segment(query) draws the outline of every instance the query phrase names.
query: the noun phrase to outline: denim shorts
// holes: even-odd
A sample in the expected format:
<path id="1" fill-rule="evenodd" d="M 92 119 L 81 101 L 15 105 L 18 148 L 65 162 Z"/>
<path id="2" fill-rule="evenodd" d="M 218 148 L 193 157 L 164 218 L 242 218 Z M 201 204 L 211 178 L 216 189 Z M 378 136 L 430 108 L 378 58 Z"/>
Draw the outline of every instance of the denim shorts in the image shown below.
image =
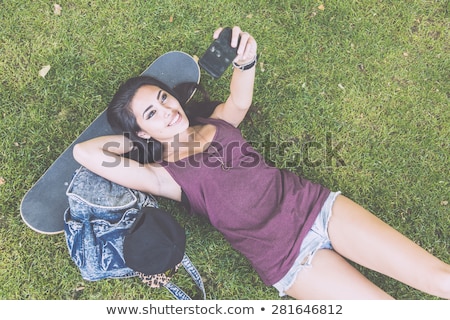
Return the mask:
<path id="1" fill-rule="evenodd" d="M 311 268 L 311 262 L 316 252 L 320 249 L 332 249 L 331 241 L 330 241 L 328 233 L 328 223 L 332 213 L 332 207 L 336 198 L 341 192 L 331 192 L 323 205 L 321 210 L 313 225 L 303 241 L 298 256 L 293 265 L 284 277 L 279 281 L 273 285 L 279 292 L 279 296 L 281 297 L 286 295 L 285 291 L 291 287 L 295 280 L 298 273 L 305 268 Z"/>

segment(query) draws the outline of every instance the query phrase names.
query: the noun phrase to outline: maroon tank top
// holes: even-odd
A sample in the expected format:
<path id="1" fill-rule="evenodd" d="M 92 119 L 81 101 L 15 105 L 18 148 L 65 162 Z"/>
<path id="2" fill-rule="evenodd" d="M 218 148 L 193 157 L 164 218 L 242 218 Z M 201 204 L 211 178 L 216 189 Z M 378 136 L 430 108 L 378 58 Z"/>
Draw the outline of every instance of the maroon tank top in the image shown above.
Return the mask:
<path id="1" fill-rule="evenodd" d="M 192 212 L 207 217 L 211 223 L 229 242 L 237 250 L 245 255 L 266 285 L 272 285 L 280 280 L 288 271 L 298 255 L 301 243 L 317 216 L 330 192 L 327 188 L 304 179 L 285 169 L 279 169 L 268 165 L 259 153 L 254 150 L 242 136 L 240 130 L 222 120 L 210 119 L 197 119 L 202 123 L 215 125 L 216 131 L 213 140 L 207 150 L 177 161 L 161 163 L 181 187 L 187 198 Z"/>

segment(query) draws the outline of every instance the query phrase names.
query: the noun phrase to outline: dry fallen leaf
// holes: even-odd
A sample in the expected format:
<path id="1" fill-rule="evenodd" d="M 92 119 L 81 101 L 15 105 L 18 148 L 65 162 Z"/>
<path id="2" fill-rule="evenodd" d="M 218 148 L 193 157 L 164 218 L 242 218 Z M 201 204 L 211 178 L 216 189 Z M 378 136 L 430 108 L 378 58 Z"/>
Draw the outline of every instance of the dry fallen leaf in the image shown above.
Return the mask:
<path id="1" fill-rule="evenodd" d="M 45 78 L 45 77 L 49 71 L 51 67 L 50 65 L 48 65 L 44 66 L 39 72 L 39 75 L 44 78 Z"/>
<path id="2" fill-rule="evenodd" d="M 54 14 L 57 15 L 61 15 L 62 9 L 62 7 L 58 4 L 54 4 Z"/>
<path id="3" fill-rule="evenodd" d="M 170 15 L 169 22 L 172 23 L 174 19 L 172 15 L 171 17 Z"/>
<path id="4" fill-rule="evenodd" d="M 6 184 L 5 183 L 5 179 L 2 177 L 0 177 L 0 185 Z"/>
<path id="5" fill-rule="evenodd" d="M 442 201 L 441 202 L 442 207 L 443 206 L 447 206 L 449 202 L 445 200 L 444 200 Z"/>
<path id="6" fill-rule="evenodd" d="M 322 4 L 318 6 L 318 9 L 322 11 L 326 10 L 325 9 L 325 6 Z"/>
<path id="7" fill-rule="evenodd" d="M 365 68 L 363 64 L 361 63 L 357 65 L 359 66 L 358 67 L 361 72 L 365 72 Z"/>

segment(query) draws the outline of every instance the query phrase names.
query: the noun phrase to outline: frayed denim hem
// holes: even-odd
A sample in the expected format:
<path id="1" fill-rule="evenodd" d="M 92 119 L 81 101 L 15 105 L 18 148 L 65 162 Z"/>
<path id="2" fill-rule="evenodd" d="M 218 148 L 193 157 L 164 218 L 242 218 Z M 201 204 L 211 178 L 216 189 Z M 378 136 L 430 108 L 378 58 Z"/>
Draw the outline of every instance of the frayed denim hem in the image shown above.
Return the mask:
<path id="1" fill-rule="evenodd" d="M 332 213 L 332 208 L 336 198 L 342 192 L 338 191 L 336 192 L 331 192 L 324 204 L 315 222 L 303 241 L 300 250 L 299 254 L 293 265 L 284 277 L 272 286 L 278 290 L 280 297 L 286 296 L 286 292 L 294 283 L 300 271 L 306 268 L 311 268 L 312 260 L 319 249 L 332 249 L 332 247 L 328 232 L 328 226 Z"/>

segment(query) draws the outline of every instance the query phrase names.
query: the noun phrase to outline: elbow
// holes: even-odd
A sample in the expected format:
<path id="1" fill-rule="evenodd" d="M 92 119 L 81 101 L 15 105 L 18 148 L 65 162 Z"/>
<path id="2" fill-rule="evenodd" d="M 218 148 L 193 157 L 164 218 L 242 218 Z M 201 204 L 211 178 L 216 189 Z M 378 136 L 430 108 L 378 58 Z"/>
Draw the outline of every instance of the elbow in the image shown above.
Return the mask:
<path id="1" fill-rule="evenodd" d="M 232 96 L 232 102 L 235 107 L 239 110 L 244 111 L 246 111 L 250 108 L 252 103 L 252 99 L 251 98 L 243 99 L 234 99 Z"/>
<path id="2" fill-rule="evenodd" d="M 78 143 L 79 144 L 75 144 L 72 151 L 73 158 L 81 165 L 85 165 L 88 154 L 87 156 L 88 151 L 83 148 L 82 144 Z"/>

